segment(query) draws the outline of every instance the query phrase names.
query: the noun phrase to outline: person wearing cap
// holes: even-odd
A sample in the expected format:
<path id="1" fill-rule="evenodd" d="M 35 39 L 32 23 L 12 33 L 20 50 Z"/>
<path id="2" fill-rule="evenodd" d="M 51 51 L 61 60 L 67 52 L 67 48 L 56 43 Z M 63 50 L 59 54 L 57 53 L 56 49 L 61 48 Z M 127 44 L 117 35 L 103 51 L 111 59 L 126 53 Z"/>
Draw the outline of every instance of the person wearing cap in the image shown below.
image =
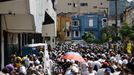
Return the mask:
<path id="1" fill-rule="evenodd" d="M 104 75 L 114 75 L 111 73 L 111 69 L 110 68 L 106 68 L 104 72 Z"/>

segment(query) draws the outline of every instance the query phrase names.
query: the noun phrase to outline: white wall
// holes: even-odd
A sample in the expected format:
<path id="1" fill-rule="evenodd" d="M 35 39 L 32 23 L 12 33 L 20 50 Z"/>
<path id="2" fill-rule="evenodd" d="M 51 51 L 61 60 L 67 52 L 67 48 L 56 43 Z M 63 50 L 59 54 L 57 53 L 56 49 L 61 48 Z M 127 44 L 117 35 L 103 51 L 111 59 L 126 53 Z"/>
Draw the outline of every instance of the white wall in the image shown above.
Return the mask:
<path id="1" fill-rule="evenodd" d="M 55 33 L 52 35 L 51 36 L 57 36 L 57 27 L 56 26 L 57 23 L 56 23 L 57 20 L 56 20 L 56 12 L 54 11 L 53 6 L 51 0 L 45 0 L 45 8 L 47 13 L 49 14 L 54 21 L 54 24 L 51 27 L 54 27 L 52 29 L 54 29 L 53 31 L 50 32 Z M 44 29 L 45 27 L 42 27 L 43 29 L 42 31 L 45 31 L 45 29 Z M 42 34 L 44 36 L 45 34 L 43 34 L 44 32 L 42 32 Z M 45 25 L 42 25 L 45 26 Z M 51 28 L 50 28 L 51 29 Z"/>
<path id="2" fill-rule="evenodd" d="M 112 26 L 112 24 L 115 24 L 115 20 L 108 20 L 108 25 Z M 117 26 L 120 27 L 121 25 L 121 23 L 119 19 L 117 22 Z"/>
<path id="3" fill-rule="evenodd" d="M 10 12 L 17 14 L 26 14 L 30 12 L 28 8 L 29 8 L 27 1 L 29 0 L 11 0 L 13 1 L 1 2 L 0 3 L 0 13 L 7 14 Z"/>
<path id="4" fill-rule="evenodd" d="M 2 18 L 2 24 L 4 28 L 3 29 L 8 31 L 9 32 L 14 32 L 18 33 L 25 32 L 35 32 L 35 25 L 34 27 L 35 23 L 34 25 L 34 19 L 33 15 L 27 15 L 29 14 L 25 15 L 23 14 L 21 15 L 3 15 Z"/>
<path id="5" fill-rule="evenodd" d="M 45 7 L 46 6 L 45 1 L 47 0 L 12 0 L 14 1 L 0 2 L 0 14 L 9 14 L 9 12 L 13 12 L 11 13 L 17 15 L 22 14 L 20 15 L 24 14 L 29 15 L 27 14 L 31 15 L 32 14 L 34 16 L 32 20 L 33 20 L 34 24 L 33 27 L 34 25 L 36 29 L 34 30 L 37 32 L 41 33 L 42 31 L 42 22 L 44 21 L 44 17 Z"/>
<path id="6" fill-rule="evenodd" d="M 36 32 L 42 33 L 42 24 L 44 20 L 45 7 L 46 5 L 45 4 L 45 0 L 29 0 L 30 6 L 30 12 L 33 16 L 34 14 L 34 19 L 36 28 Z"/>
<path id="7" fill-rule="evenodd" d="M 48 37 L 53 36 L 55 35 L 54 31 L 55 33 L 54 24 L 47 24 L 49 25 L 44 25 L 43 27 L 42 36 Z"/>

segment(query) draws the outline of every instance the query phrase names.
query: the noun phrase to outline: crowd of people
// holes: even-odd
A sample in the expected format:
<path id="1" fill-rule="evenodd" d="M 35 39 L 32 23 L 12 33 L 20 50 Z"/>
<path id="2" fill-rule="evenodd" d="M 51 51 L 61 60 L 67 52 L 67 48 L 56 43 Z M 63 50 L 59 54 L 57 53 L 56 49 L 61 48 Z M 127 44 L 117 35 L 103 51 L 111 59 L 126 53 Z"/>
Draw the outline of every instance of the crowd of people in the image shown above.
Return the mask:
<path id="1" fill-rule="evenodd" d="M 38 55 L 32 54 L 33 55 L 28 55 L 24 57 L 20 57 L 15 55 L 12 55 L 12 61 L 4 67 L 2 71 L 4 74 L 15 75 L 134 75 L 134 58 L 132 54 L 125 53 L 119 45 L 118 49 L 107 47 L 106 44 L 87 44 L 79 43 L 77 44 L 73 42 L 69 42 L 71 43 L 58 43 L 55 48 L 54 48 L 51 50 L 49 50 L 49 60 L 51 64 L 50 63 L 51 74 L 48 74 L 46 70 L 44 70 L 44 65 L 45 63 L 43 61 L 43 53 L 41 50 Z M 80 54 L 85 61 L 84 62 L 80 62 L 76 60 L 66 59 L 63 58 L 63 56 L 68 52 L 76 52 Z"/>
<path id="2" fill-rule="evenodd" d="M 134 73 L 134 60 L 132 54 L 125 53 L 122 49 L 120 44 L 117 49 L 108 47 L 107 48 L 106 44 L 88 44 L 90 45 L 85 44 L 65 43 L 60 43 L 62 44 L 58 44 L 57 47 L 50 52 L 51 58 L 53 60 L 57 63 L 57 67 L 54 68 L 57 68 L 53 70 L 54 74 L 57 75 L 90 75 L 133 75 Z M 76 52 L 80 53 L 83 58 L 84 58 L 85 62 L 80 62 L 73 60 L 63 59 L 62 56 L 67 52 Z"/>
<path id="3" fill-rule="evenodd" d="M 30 56 L 30 54 L 23 57 L 19 56 L 14 55 L 16 54 L 11 55 L 11 62 L 8 63 L 10 64 L 8 64 L 2 69 L 3 75 L 44 75 L 45 73 L 45 71 L 43 67 L 44 67 L 43 58 L 43 53 L 41 50 L 38 55 L 32 54 Z"/>

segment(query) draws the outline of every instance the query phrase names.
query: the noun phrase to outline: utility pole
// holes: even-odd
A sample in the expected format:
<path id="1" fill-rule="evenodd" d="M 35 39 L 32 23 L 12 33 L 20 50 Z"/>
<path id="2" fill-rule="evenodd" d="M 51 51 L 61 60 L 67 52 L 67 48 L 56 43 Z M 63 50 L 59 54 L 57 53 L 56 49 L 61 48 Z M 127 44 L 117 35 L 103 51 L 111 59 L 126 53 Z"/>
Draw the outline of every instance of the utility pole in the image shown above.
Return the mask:
<path id="1" fill-rule="evenodd" d="M 115 23 L 116 25 L 115 26 L 117 27 L 117 22 L 118 18 L 117 7 L 117 0 L 115 0 Z"/>
<path id="2" fill-rule="evenodd" d="M 1 18 L 1 13 L 0 15 L 0 71 L 1 69 L 2 64 L 1 66 L 2 63 L 1 60 L 2 62 L 2 45 L 1 47 L 2 43 L 2 39 L 1 41 L 2 37 L 1 35 L 2 31 L 2 27 Z"/>
<path id="3" fill-rule="evenodd" d="M 117 9 L 118 11 L 117 6 L 117 0 L 115 0 L 115 21 L 116 33 L 116 39 L 118 36 L 118 14 Z"/>

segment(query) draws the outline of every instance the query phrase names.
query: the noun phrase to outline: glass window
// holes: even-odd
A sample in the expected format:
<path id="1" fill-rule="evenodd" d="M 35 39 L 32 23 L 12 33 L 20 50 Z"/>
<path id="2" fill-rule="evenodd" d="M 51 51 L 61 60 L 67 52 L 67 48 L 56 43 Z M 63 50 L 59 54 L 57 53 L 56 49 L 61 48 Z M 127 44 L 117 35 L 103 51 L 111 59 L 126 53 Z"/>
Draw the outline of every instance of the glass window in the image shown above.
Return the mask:
<path id="1" fill-rule="evenodd" d="M 102 20 L 102 27 L 106 26 L 107 24 L 107 20 L 108 19 L 104 18 Z"/>
<path id="2" fill-rule="evenodd" d="M 73 20 L 73 25 L 75 26 L 79 26 L 79 20 Z"/>
<path id="3" fill-rule="evenodd" d="M 89 19 L 89 27 L 93 27 L 93 19 Z"/>
<path id="4" fill-rule="evenodd" d="M 79 37 L 80 36 L 80 32 L 78 31 L 74 31 L 74 37 Z"/>
<path id="5" fill-rule="evenodd" d="M 100 5 L 103 5 L 103 3 L 100 3 Z"/>
<path id="6" fill-rule="evenodd" d="M 68 21 L 66 21 L 66 30 L 69 30 L 70 24 L 70 22 Z"/>
<path id="7" fill-rule="evenodd" d="M 80 6 L 88 6 L 88 3 L 80 3 Z"/>
<path id="8" fill-rule="evenodd" d="M 79 6 L 75 3 L 73 3 L 73 7 L 77 8 L 75 7 Z"/>
<path id="9" fill-rule="evenodd" d="M 66 37 L 69 37 L 70 34 L 69 31 L 66 31 Z"/>
<path id="10" fill-rule="evenodd" d="M 93 6 L 93 8 L 97 8 L 97 6 Z"/>
<path id="11" fill-rule="evenodd" d="M 68 3 L 68 5 L 73 5 L 70 3 Z"/>

